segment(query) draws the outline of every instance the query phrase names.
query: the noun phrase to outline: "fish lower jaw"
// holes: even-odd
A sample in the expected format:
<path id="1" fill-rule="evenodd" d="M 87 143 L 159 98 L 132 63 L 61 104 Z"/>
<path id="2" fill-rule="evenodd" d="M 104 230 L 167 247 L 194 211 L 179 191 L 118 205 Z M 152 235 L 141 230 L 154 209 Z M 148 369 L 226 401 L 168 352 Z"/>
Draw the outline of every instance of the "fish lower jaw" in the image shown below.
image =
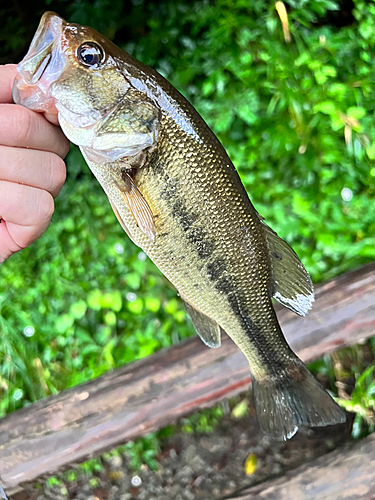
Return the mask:
<path id="1" fill-rule="evenodd" d="M 14 103 L 20 105 L 37 112 L 42 112 L 57 116 L 58 112 L 53 98 L 49 97 L 38 87 L 23 83 L 22 80 L 15 78 L 12 89 L 12 98 Z"/>

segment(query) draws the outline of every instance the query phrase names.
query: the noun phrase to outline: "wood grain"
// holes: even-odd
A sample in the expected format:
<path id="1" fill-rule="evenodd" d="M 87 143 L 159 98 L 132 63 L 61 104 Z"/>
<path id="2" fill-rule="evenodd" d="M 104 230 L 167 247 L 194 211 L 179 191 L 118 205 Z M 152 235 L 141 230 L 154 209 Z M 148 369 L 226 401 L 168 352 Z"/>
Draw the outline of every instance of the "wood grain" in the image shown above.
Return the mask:
<path id="1" fill-rule="evenodd" d="M 22 483 L 32 481 L 44 474 L 51 474 L 70 463 L 80 461 L 167 425 L 182 416 L 249 389 L 250 377 L 246 359 L 230 339 L 225 335 L 220 349 L 209 349 L 196 337 L 109 373 L 94 380 L 33 404 L 29 407 L 17 411 L 0 420 L 0 480 L 5 488 L 13 488 Z M 286 309 L 276 308 L 284 332 L 291 346 L 305 362 L 310 361 L 343 346 L 360 342 L 375 334 L 375 262 L 317 287 L 315 305 L 306 318 L 300 318 Z"/>
<path id="2" fill-rule="evenodd" d="M 347 445 L 289 472 L 277 479 L 271 480 L 245 490 L 235 496 L 226 499 L 229 500 L 314 500 L 318 499 L 331 500 L 375 500 L 375 435 L 373 434 L 358 442 L 346 444 Z"/>

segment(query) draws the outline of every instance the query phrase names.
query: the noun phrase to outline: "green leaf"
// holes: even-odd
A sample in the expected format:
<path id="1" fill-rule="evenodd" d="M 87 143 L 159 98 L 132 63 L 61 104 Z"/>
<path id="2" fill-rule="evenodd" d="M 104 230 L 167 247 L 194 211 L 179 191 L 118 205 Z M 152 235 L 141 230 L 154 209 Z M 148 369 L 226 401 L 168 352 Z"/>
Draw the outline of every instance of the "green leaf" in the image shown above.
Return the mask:
<path id="1" fill-rule="evenodd" d="M 93 340 L 91 336 L 87 331 L 82 328 L 78 327 L 75 332 L 75 337 L 82 343 L 87 343 L 89 344 L 93 342 Z"/>
<path id="2" fill-rule="evenodd" d="M 359 120 L 365 116 L 366 112 L 366 111 L 364 108 L 360 107 L 349 107 L 347 111 L 347 115 L 351 118 L 353 118 Z"/>
<path id="3" fill-rule="evenodd" d="M 321 70 L 324 75 L 330 77 L 334 77 L 337 75 L 337 71 L 336 70 L 333 66 L 326 65 L 322 67 Z"/>
<path id="4" fill-rule="evenodd" d="M 254 123 L 257 119 L 256 115 L 253 111 L 254 108 L 248 104 L 244 104 L 239 107 L 237 111 L 240 118 L 250 125 Z"/>
<path id="5" fill-rule="evenodd" d="M 176 299 L 171 299 L 171 300 L 166 303 L 168 304 L 165 304 L 164 308 L 167 313 L 172 315 L 181 308 L 181 303 Z"/>
<path id="6" fill-rule="evenodd" d="M 70 313 L 74 318 L 78 320 L 82 318 L 86 313 L 87 309 L 87 304 L 85 301 L 81 300 L 71 305 L 70 309 Z"/>
<path id="7" fill-rule="evenodd" d="M 375 142 L 374 142 L 368 146 L 366 146 L 366 152 L 369 158 L 373 160 L 375 159 Z M 370 174 L 373 176 L 375 176 L 375 169 L 373 169 L 371 170 Z M 373 173 L 372 170 L 374 171 Z"/>
<path id="8" fill-rule="evenodd" d="M 115 325 L 117 320 L 116 315 L 113 311 L 108 311 L 104 316 L 104 322 L 108 325 L 110 326 L 114 326 Z"/>
<path id="9" fill-rule="evenodd" d="M 211 81 L 208 80 L 204 82 L 202 89 L 202 94 L 205 96 L 212 93 L 215 87 L 214 83 Z"/>
<path id="10" fill-rule="evenodd" d="M 161 304 L 159 299 L 155 297 L 146 297 L 145 302 L 145 306 L 149 311 L 156 312 L 160 309 Z"/>
<path id="11" fill-rule="evenodd" d="M 304 65 L 311 61 L 311 55 L 306 51 L 307 52 L 303 52 L 294 62 L 295 66 L 299 67 L 300 66 Z"/>
<path id="12" fill-rule="evenodd" d="M 133 273 L 128 273 L 125 278 L 127 283 L 132 289 L 137 290 L 138 290 L 140 286 L 140 282 L 141 278 L 139 274 Z"/>
<path id="13" fill-rule="evenodd" d="M 341 83 L 334 83 L 329 86 L 328 93 L 341 101 L 344 97 L 347 91 L 347 86 Z"/>
<path id="14" fill-rule="evenodd" d="M 64 314 L 58 318 L 55 324 L 55 328 L 57 333 L 62 334 L 66 332 L 69 328 L 73 326 L 74 322 L 74 315 Z"/>
<path id="15" fill-rule="evenodd" d="M 97 289 L 92 291 L 88 294 L 87 301 L 87 303 L 88 307 L 98 312 L 101 308 L 101 292 Z"/>
<path id="16" fill-rule="evenodd" d="M 330 101 L 322 101 L 314 106 L 314 112 L 321 112 L 328 115 L 332 115 L 337 114 L 338 111 L 334 102 Z"/>
<path id="17" fill-rule="evenodd" d="M 115 362 L 114 357 L 113 355 L 116 343 L 116 339 L 111 339 L 105 346 L 102 352 L 102 355 L 106 362 L 110 367 L 114 367 L 115 366 Z"/>
<path id="18" fill-rule="evenodd" d="M 143 300 L 140 298 L 136 298 L 133 302 L 129 302 L 127 303 L 127 307 L 129 311 L 135 314 L 140 314 L 143 310 Z"/>
<path id="19" fill-rule="evenodd" d="M 370 381 L 370 377 L 375 369 L 375 365 L 371 365 L 360 375 L 356 382 L 356 386 L 362 387 L 367 381 Z"/>
<path id="20" fill-rule="evenodd" d="M 344 123 L 341 117 L 332 115 L 331 118 L 331 126 L 334 131 L 337 131 L 344 127 Z"/>
<path id="21" fill-rule="evenodd" d="M 122 307 L 122 299 L 121 295 L 119 291 L 114 291 L 112 292 L 108 292 L 102 295 L 101 298 L 100 303 L 102 308 L 109 308 L 116 312 L 120 311 Z"/>
<path id="22" fill-rule="evenodd" d="M 95 334 L 95 338 L 98 343 L 98 344 L 102 345 L 106 344 L 111 335 L 111 328 L 108 326 L 101 325 L 100 327 Z"/>

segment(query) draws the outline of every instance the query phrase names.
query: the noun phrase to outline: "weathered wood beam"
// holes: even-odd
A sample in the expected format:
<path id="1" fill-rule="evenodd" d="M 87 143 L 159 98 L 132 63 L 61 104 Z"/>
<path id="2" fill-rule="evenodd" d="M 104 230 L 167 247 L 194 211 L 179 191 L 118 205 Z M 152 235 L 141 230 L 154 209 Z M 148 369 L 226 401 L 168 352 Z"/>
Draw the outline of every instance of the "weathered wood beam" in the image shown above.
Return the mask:
<path id="1" fill-rule="evenodd" d="M 13 488 L 22 483 L 32 481 L 44 474 L 51 474 L 70 463 L 76 462 L 158 429 L 193 411 L 213 404 L 249 388 L 250 378 L 246 359 L 229 338 L 224 336 L 221 349 L 209 349 L 197 338 L 193 338 L 134 363 L 113 371 L 94 380 L 38 402 L 29 407 L 17 411 L 0 420 L 0 480 L 5 488 Z M 375 334 L 375 262 L 317 287 L 315 305 L 306 318 L 300 318 L 285 309 L 277 308 L 282 327 L 292 347 L 306 362 L 346 345 L 357 343 Z"/>
<path id="2" fill-rule="evenodd" d="M 288 472 L 278 479 L 270 480 L 253 487 L 249 488 L 225 500 L 314 500 L 318 499 L 331 500 L 375 500 L 375 435 L 373 434 L 362 440 L 348 444 L 343 447 Z"/>

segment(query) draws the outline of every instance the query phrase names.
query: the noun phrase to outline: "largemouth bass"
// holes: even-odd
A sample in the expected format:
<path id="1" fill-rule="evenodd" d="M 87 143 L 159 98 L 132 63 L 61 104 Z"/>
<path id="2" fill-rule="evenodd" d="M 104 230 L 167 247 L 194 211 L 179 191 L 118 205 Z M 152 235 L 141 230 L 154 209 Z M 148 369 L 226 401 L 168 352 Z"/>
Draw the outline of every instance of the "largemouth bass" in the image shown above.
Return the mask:
<path id="1" fill-rule="evenodd" d="M 218 140 L 200 116 L 184 97 L 157 72 L 138 61 L 92 29 L 67 22 L 51 12 L 44 14 L 27 54 L 20 64 L 13 89 L 13 101 L 36 111 L 57 113 L 60 126 L 70 141 L 79 146 L 90 168 L 102 186 L 121 225 L 128 235 L 153 261 L 176 288 L 183 301 L 198 334 L 208 347 L 219 347 L 222 330 L 229 335 L 248 359 L 251 371 L 255 405 L 261 429 L 272 437 L 284 440 L 294 435 L 300 425 L 322 426 L 345 422 L 344 413 L 311 374 L 286 343 L 272 305 L 273 297 L 299 315 L 306 315 L 314 299 L 313 286 L 307 272 L 293 250 L 268 227 L 252 205 L 232 163 Z"/>

